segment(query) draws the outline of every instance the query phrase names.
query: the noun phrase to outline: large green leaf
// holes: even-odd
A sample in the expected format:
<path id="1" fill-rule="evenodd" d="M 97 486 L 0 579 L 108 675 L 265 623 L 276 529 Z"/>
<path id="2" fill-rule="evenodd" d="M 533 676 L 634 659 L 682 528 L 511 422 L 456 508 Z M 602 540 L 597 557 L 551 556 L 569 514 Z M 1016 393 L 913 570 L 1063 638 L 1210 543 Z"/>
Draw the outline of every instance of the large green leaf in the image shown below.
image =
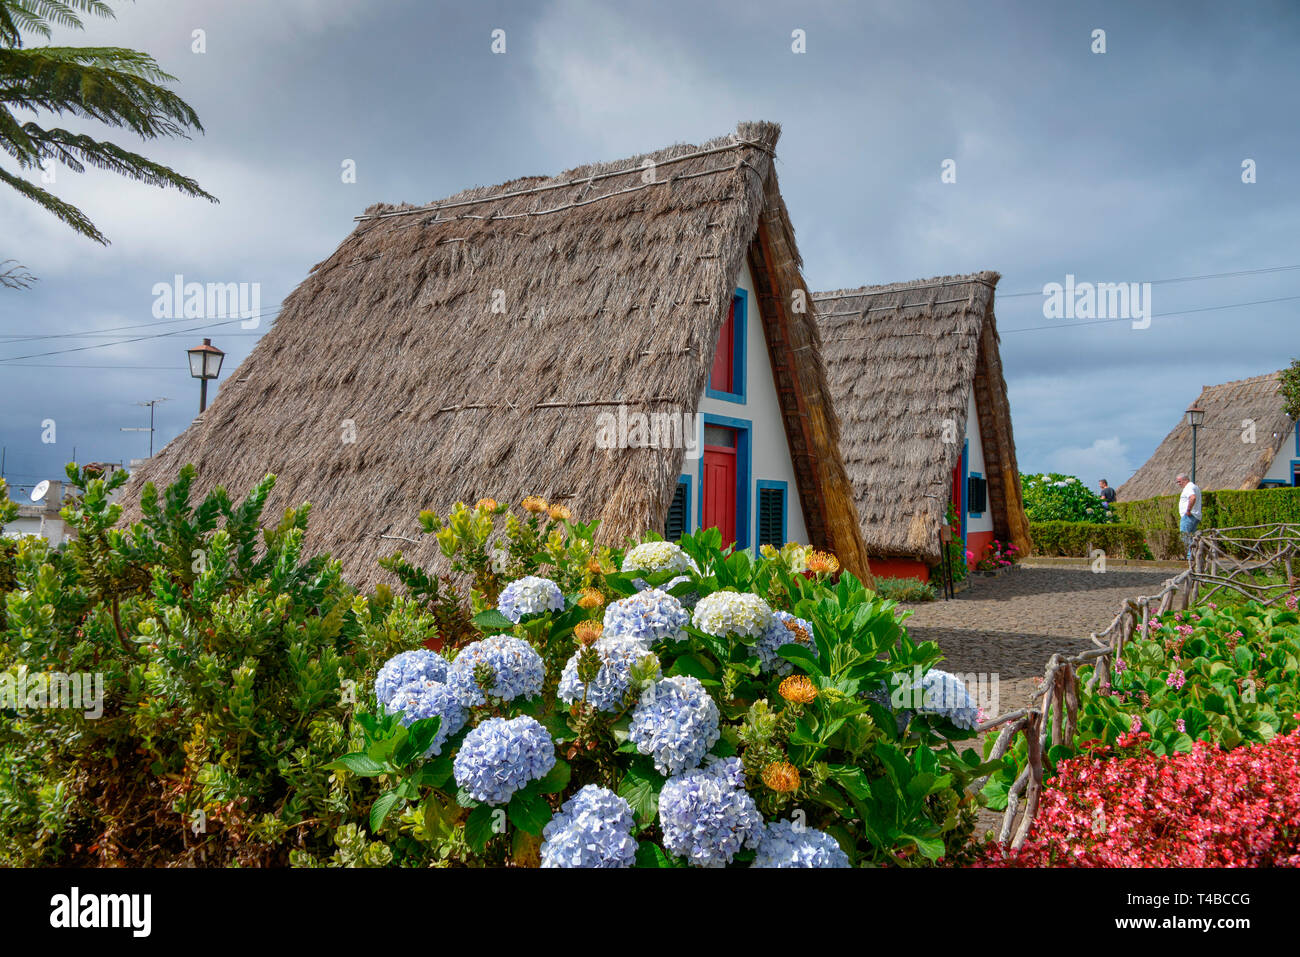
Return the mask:
<path id="1" fill-rule="evenodd" d="M 387 765 L 374 760 L 367 754 L 360 752 L 353 752 L 344 755 L 338 759 L 323 766 L 329 770 L 346 770 L 361 777 L 373 777 L 390 770 Z"/>
<path id="2" fill-rule="evenodd" d="M 496 812 L 503 809 L 496 808 L 485 804 L 480 804 L 472 810 L 465 823 L 465 833 L 466 841 L 475 852 L 481 854 L 489 841 L 495 833 L 494 825 L 498 819 Z"/>
<path id="3" fill-rule="evenodd" d="M 385 793 L 378 798 L 372 806 L 370 814 L 370 826 L 372 833 L 377 833 L 385 820 L 401 798 L 397 790 L 393 790 Z"/>
<path id="4" fill-rule="evenodd" d="M 507 807 L 509 819 L 517 828 L 539 837 L 552 816 L 552 811 L 544 797 L 537 793 L 520 792 L 513 796 Z"/>

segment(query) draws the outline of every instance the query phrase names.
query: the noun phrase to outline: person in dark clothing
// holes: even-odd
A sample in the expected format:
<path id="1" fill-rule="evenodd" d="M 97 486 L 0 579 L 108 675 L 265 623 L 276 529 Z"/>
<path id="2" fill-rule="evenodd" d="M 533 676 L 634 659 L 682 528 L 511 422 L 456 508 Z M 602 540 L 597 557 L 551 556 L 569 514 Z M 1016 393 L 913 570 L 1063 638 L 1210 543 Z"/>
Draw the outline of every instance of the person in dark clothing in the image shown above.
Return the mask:
<path id="1" fill-rule="evenodd" d="M 1106 508 L 1109 508 L 1116 501 L 1116 493 L 1105 478 L 1099 480 L 1100 492 L 1101 497 Z"/>

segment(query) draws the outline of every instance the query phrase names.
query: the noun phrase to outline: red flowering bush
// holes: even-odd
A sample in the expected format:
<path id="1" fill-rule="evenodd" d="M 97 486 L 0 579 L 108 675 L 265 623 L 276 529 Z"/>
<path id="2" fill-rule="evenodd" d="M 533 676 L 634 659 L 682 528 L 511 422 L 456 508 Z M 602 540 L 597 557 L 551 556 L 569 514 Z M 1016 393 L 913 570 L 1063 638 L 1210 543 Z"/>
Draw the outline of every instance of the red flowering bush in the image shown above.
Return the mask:
<path id="1" fill-rule="evenodd" d="M 985 572 L 994 571 L 1013 565 L 1018 559 L 1018 549 L 1013 544 L 1001 542 L 995 539 L 986 546 L 982 556 L 975 565 L 975 570 Z M 973 554 L 968 551 L 967 555 L 973 560 Z"/>
<path id="2" fill-rule="evenodd" d="M 1198 741 L 1190 752 L 1161 757 L 1149 751 L 1146 732 L 1122 736 L 1114 748 L 1095 746 L 1084 756 L 1060 761 L 1057 777 L 1047 783 L 1029 841 L 1016 853 L 1004 852 L 995 842 L 984 846 L 981 867 L 1048 866 L 1113 867 L 1237 867 L 1300 866 L 1300 733 L 1299 729 L 1260 744 L 1228 751 Z"/>

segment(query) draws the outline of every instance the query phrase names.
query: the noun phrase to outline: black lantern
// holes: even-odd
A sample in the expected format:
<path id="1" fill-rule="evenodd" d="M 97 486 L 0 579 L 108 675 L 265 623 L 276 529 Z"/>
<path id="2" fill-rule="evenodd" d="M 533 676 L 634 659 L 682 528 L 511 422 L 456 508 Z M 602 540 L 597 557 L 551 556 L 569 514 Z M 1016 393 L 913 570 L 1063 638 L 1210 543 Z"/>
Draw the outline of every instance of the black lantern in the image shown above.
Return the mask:
<path id="1" fill-rule="evenodd" d="M 1188 421 L 1192 429 L 1192 453 L 1191 480 L 1194 484 L 1196 480 L 1197 436 L 1197 429 L 1202 425 L 1205 415 L 1205 410 L 1195 405 L 1186 410 Z"/>
<path id="2" fill-rule="evenodd" d="M 224 352 L 213 346 L 209 338 L 204 338 L 202 345 L 187 350 L 190 366 L 191 376 L 200 380 L 201 384 L 200 401 L 200 414 L 206 409 L 207 382 L 218 377 L 224 356 Z"/>

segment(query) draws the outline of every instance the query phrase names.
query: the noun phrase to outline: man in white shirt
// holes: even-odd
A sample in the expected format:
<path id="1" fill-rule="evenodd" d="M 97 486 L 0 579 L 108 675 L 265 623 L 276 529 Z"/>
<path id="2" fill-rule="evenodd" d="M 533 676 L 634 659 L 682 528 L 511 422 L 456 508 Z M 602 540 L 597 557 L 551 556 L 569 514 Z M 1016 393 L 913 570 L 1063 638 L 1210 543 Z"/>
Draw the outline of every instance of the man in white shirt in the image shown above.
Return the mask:
<path id="1" fill-rule="evenodd" d="M 1181 489 L 1179 502 L 1180 526 L 1181 535 L 1188 548 L 1187 552 L 1189 561 L 1191 560 L 1191 541 L 1199 525 L 1202 513 L 1201 490 L 1186 474 L 1179 474 L 1174 481 Z"/>

